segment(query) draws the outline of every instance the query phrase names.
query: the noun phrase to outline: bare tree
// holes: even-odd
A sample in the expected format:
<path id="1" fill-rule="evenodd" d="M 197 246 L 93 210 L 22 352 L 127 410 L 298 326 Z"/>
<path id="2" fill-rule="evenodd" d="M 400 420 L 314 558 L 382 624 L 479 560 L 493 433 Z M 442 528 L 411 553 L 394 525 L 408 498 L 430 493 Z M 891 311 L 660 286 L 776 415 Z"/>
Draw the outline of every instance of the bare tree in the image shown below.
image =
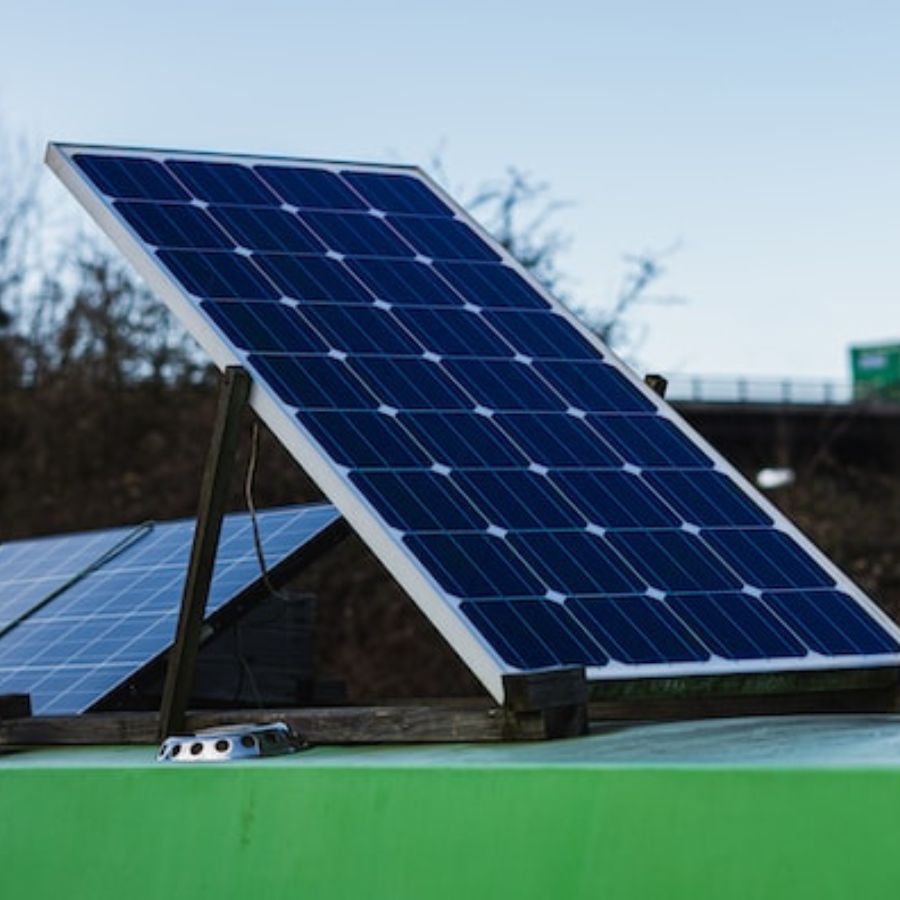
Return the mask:
<path id="1" fill-rule="evenodd" d="M 160 301 L 140 282 L 121 258 L 92 238 L 81 237 L 65 247 L 62 270 L 45 278 L 33 304 L 32 336 L 39 372 L 46 376 L 59 372 L 89 380 L 113 390 L 145 381 L 174 384 L 197 380 L 208 369 L 193 341 Z"/>
<path id="2" fill-rule="evenodd" d="M 16 327 L 28 292 L 29 282 L 38 255 L 36 247 L 39 234 L 40 207 L 37 198 L 38 168 L 29 161 L 32 157 L 26 143 L 12 141 L 0 125 L 0 247 L 0 386 L 6 386 L 17 381 L 27 350 L 25 342 Z"/>
<path id="3" fill-rule="evenodd" d="M 680 297 L 652 293 L 650 289 L 667 273 L 662 261 L 680 249 L 679 241 L 660 251 L 650 250 L 624 256 L 625 269 L 619 288 L 611 300 L 603 305 L 578 298 L 569 290 L 559 262 L 560 254 L 570 245 L 570 237 L 556 226 L 556 215 L 571 204 L 552 198 L 550 184 L 538 180 L 514 167 L 509 167 L 502 178 L 483 185 L 466 204 L 505 249 L 536 277 L 538 281 L 571 310 L 609 346 L 623 353 L 633 352 L 643 336 L 633 321 L 636 307 L 648 304 L 682 302 Z M 438 158 L 431 165 L 439 180 L 446 181 L 446 174 Z"/>
<path id="4" fill-rule="evenodd" d="M 626 254 L 623 258 L 626 267 L 618 289 L 609 308 L 599 308 L 578 304 L 573 306 L 573 310 L 607 345 L 626 355 L 635 351 L 644 337 L 644 333 L 635 323 L 633 313 L 638 306 L 650 304 L 667 304 L 684 302 L 683 298 L 673 295 L 651 293 L 651 289 L 667 272 L 661 261 L 681 248 L 680 241 L 676 241 L 666 249 L 659 251 L 649 250 L 636 254 Z"/>
<path id="5" fill-rule="evenodd" d="M 511 166 L 501 179 L 484 184 L 466 204 L 472 213 L 481 220 L 497 241 L 543 285 L 563 302 L 568 300 L 564 277 L 559 267 L 559 255 L 570 243 L 569 238 L 558 229 L 552 219 L 569 204 L 549 197 L 549 183 L 535 181 L 532 177 Z"/>

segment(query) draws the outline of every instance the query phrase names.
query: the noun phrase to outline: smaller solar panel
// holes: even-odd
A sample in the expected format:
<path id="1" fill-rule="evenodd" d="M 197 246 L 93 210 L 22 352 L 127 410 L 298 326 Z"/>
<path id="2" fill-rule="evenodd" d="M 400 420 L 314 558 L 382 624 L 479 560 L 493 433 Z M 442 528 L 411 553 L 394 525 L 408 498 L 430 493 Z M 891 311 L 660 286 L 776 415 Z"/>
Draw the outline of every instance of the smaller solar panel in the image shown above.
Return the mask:
<path id="1" fill-rule="evenodd" d="M 143 532 L 127 528 L 0 544 L 0 609 L 35 610 L 0 637 L 0 693 L 29 693 L 35 714 L 72 714 L 86 711 L 168 649 L 174 636 L 193 535 L 193 519 L 154 524 Z M 263 511 L 257 517 L 267 567 L 275 581 L 292 574 L 291 559 L 339 521 L 339 514 L 329 505 L 319 504 Z M 224 519 L 206 613 L 211 617 L 258 585 L 262 577 L 253 541 L 251 518 L 246 514 L 231 514 Z M 40 601 L 130 536 L 134 537 L 126 548 L 42 606 Z"/>

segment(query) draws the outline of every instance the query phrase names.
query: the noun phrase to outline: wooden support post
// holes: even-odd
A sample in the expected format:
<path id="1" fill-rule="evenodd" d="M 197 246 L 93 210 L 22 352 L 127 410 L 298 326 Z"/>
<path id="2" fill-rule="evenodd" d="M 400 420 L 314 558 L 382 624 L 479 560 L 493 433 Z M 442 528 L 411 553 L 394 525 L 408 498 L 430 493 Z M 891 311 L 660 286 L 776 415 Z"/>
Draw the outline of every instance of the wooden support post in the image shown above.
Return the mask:
<path id="1" fill-rule="evenodd" d="M 661 375 L 657 374 L 647 374 L 644 379 L 645 384 L 659 396 L 664 399 L 668 385 L 667 379 Z"/>
<path id="2" fill-rule="evenodd" d="M 503 677 L 505 722 L 504 738 L 511 740 L 538 740 L 586 735 L 588 728 L 588 690 L 585 671 L 582 667 L 569 666 L 551 670 L 507 675 Z"/>
<path id="3" fill-rule="evenodd" d="M 250 378 L 240 366 L 227 367 L 222 377 L 214 427 L 202 481 L 198 512 L 190 560 L 182 598 L 175 641 L 169 655 L 159 719 L 159 739 L 183 730 L 203 621 L 237 447 L 241 413 L 249 396 Z"/>

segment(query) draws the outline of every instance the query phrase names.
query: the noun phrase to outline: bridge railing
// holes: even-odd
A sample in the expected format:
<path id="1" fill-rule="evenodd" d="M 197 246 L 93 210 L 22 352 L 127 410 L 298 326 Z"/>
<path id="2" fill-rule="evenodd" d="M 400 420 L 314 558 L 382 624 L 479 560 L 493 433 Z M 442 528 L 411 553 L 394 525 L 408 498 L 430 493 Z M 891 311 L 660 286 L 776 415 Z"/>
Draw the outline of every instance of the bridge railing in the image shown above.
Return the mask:
<path id="1" fill-rule="evenodd" d="M 829 380 L 786 378 L 750 378 L 738 376 L 707 376 L 676 375 L 668 377 L 667 399 L 688 402 L 768 404 L 846 405 L 862 398 L 854 395 L 853 385 L 848 382 Z M 900 393 L 894 391 L 892 395 L 877 397 L 869 395 L 863 399 L 900 401 Z"/>

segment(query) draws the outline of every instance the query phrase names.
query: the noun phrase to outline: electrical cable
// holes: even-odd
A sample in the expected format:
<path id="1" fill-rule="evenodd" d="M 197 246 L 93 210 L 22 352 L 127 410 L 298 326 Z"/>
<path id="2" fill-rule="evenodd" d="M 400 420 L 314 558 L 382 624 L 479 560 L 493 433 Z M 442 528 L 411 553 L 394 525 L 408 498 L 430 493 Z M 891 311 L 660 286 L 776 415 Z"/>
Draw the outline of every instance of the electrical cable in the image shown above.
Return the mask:
<path id="1" fill-rule="evenodd" d="M 252 425 L 250 453 L 244 481 L 244 497 L 251 521 L 251 530 L 262 581 L 271 596 L 282 603 L 286 603 L 286 597 L 271 581 L 266 563 L 254 496 L 254 485 L 259 456 L 260 431 L 258 422 L 254 421 Z M 246 675 L 255 700 L 259 708 L 263 707 L 262 697 L 252 668 L 243 652 L 239 628 L 236 624 L 235 632 L 236 642 L 236 651 L 242 670 Z M 243 685 L 243 674 L 240 682 L 241 690 Z"/>
<path id="2" fill-rule="evenodd" d="M 255 478 L 259 455 L 259 424 L 255 420 L 252 425 L 250 454 L 244 481 L 244 497 L 251 520 L 251 527 L 255 550 L 263 583 L 272 595 L 283 600 L 283 596 L 271 581 L 265 559 L 257 515 L 257 511 L 253 494 Z"/>

